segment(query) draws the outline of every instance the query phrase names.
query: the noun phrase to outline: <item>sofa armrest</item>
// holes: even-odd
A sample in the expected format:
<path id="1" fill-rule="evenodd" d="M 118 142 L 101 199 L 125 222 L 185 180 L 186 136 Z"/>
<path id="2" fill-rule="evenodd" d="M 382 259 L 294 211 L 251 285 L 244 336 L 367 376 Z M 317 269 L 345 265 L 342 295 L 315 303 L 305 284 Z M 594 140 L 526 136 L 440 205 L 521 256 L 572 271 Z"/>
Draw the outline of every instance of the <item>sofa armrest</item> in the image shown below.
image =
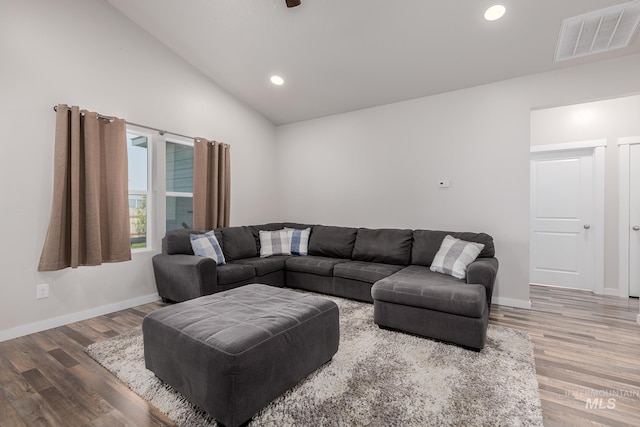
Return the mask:
<path id="1" fill-rule="evenodd" d="M 490 308 L 491 305 L 492 293 L 498 269 L 498 259 L 494 257 L 489 258 L 478 258 L 468 266 L 466 282 L 470 284 L 482 284 L 486 289 L 487 304 Z"/>
<path id="2" fill-rule="evenodd" d="M 191 255 L 177 254 L 173 255 L 159 254 L 152 257 L 155 279 L 159 295 L 164 299 L 179 302 L 214 293 L 217 291 L 217 264 L 213 259 Z"/>

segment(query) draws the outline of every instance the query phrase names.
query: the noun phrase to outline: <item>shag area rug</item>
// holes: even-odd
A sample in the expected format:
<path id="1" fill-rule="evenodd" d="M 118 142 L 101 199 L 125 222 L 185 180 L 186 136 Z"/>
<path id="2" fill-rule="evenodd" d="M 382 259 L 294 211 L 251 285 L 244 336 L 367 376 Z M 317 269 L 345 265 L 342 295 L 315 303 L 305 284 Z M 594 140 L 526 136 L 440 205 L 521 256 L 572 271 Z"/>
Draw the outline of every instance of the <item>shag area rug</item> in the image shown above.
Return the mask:
<path id="1" fill-rule="evenodd" d="M 489 325 L 487 346 L 479 353 L 451 345 L 397 332 L 379 329 L 373 321 L 373 305 L 327 296 L 323 296 L 336 302 L 340 310 L 341 344 L 333 359 L 253 417 L 249 426 L 542 426 L 542 413 L 531 342 L 527 333 Z M 215 426 L 216 422 L 144 368 L 143 341 L 140 329 L 135 329 L 117 337 L 89 345 L 86 352 L 143 398 L 181 426 Z"/>

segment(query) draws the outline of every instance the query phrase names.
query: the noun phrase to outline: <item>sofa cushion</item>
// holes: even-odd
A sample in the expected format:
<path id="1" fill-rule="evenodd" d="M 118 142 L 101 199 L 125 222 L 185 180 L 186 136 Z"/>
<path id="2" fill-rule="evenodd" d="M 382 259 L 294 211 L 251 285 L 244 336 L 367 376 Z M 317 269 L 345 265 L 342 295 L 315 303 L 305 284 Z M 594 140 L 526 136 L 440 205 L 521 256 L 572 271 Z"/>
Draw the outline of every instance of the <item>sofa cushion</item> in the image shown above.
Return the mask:
<path id="1" fill-rule="evenodd" d="M 374 300 L 384 301 L 401 305 L 417 307 L 470 317 L 481 318 L 487 308 L 486 291 L 484 286 L 477 284 L 467 284 L 460 280 L 447 275 L 430 271 L 428 267 L 411 265 L 394 274 L 375 283 L 372 288 L 371 293 Z"/>
<path id="2" fill-rule="evenodd" d="M 190 235 L 193 234 L 204 234 L 209 230 L 182 229 L 168 230 L 165 236 L 162 240 L 162 253 L 171 255 L 178 254 L 194 255 L 193 248 L 192 250 Z M 219 230 L 214 230 L 215 236 L 219 243 L 221 243 L 221 235 Z"/>
<path id="3" fill-rule="evenodd" d="M 255 268 L 256 276 L 263 276 L 267 274 L 282 270 L 285 268 L 285 263 L 289 256 L 271 256 L 273 257 L 265 258 L 258 257 L 252 258 L 248 258 L 232 261 L 232 263 L 252 266 Z"/>
<path id="4" fill-rule="evenodd" d="M 285 222 L 284 224 L 284 228 L 301 229 L 313 228 L 313 226 L 312 224 L 308 224 L 289 222 Z"/>
<path id="5" fill-rule="evenodd" d="M 464 240 L 484 244 L 484 247 L 479 255 L 480 258 L 487 257 L 495 257 L 495 249 L 493 239 L 490 235 L 483 233 L 459 232 L 436 231 L 430 230 L 414 230 L 413 235 L 413 243 L 411 257 L 411 264 L 426 266 L 430 266 L 446 235 L 450 235 L 453 237 Z"/>
<path id="6" fill-rule="evenodd" d="M 317 225 L 312 228 L 309 244 L 309 255 L 336 258 L 350 259 L 352 254 L 357 232 L 357 228 L 330 226 Z"/>
<path id="7" fill-rule="evenodd" d="M 269 231 L 280 230 L 284 228 L 284 223 L 280 222 L 275 222 L 273 223 L 269 223 L 257 225 L 253 225 L 249 226 L 249 227 L 254 235 L 259 238 L 259 231 L 263 230 L 264 231 Z"/>
<path id="8" fill-rule="evenodd" d="M 439 250 L 435 256 L 430 268 L 431 271 L 450 275 L 459 279 L 465 279 L 468 265 L 472 263 L 478 256 L 484 246 L 483 244 L 461 240 L 448 235 L 445 237 Z"/>
<path id="9" fill-rule="evenodd" d="M 411 260 L 411 251 L 413 234 L 413 230 L 403 229 L 372 229 L 360 228 L 357 233 L 356 239 L 352 255 L 352 259 L 360 261 L 383 263 L 401 265 L 408 265 Z"/>
<path id="10" fill-rule="evenodd" d="M 392 265 L 387 264 L 357 261 L 349 261 L 335 265 L 333 271 L 334 277 L 339 277 L 349 279 L 357 280 L 369 283 L 374 283 L 397 272 L 403 268 L 402 266 Z"/>
<path id="11" fill-rule="evenodd" d="M 260 257 L 269 257 L 275 255 L 291 255 L 291 241 L 289 231 L 282 229 L 281 230 L 269 231 L 259 230 L 260 242 Z"/>
<path id="12" fill-rule="evenodd" d="M 227 285 L 246 280 L 254 279 L 256 275 L 256 270 L 253 265 L 233 264 L 228 263 L 217 267 L 217 279 L 218 285 Z"/>
<path id="13" fill-rule="evenodd" d="M 241 226 L 237 227 L 226 227 L 220 229 L 222 236 L 222 247 L 225 258 L 228 261 L 244 258 L 250 258 L 258 256 L 258 251 L 254 237 L 250 228 L 246 226 Z"/>
<path id="14" fill-rule="evenodd" d="M 333 272 L 334 266 L 345 261 L 346 260 L 324 257 L 307 256 L 303 257 L 292 257 L 286 260 L 286 267 L 287 271 L 291 271 L 314 274 L 321 276 L 333 276 Z"/>
<path id="15" fill-rule="evenodd" d="M 195 256 L 211 258 L 216 261 L 217 265 L 225 264 L 225 259 L 222 250 L 216 237 L 213 231 L 202 234 L 190 234 L 191 245 Z"/>

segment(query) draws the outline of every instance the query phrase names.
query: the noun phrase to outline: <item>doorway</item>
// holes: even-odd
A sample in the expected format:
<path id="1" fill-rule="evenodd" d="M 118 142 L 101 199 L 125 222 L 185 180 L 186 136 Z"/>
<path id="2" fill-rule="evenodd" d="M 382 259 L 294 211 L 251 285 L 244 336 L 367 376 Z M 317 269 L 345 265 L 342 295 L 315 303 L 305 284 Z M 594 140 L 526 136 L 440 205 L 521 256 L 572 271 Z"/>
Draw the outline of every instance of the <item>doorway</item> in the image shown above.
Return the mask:
<path id="1" fill-rule="evenodd" d="M 604 293 L 604 155 L 605 140 L 532 147 L 530 161 L 530 283 L 591 291 L 600 294 Z"/>

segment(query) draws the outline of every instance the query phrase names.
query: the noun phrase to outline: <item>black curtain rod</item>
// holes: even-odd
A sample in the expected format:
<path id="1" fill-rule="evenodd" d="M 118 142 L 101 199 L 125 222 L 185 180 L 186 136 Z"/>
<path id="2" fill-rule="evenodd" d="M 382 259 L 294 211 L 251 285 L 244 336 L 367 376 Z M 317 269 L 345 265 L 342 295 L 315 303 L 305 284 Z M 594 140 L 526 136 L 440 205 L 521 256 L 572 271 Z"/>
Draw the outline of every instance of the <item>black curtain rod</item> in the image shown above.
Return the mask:
<path id="1" fill-rule="evenodd" d="M 145 125 L 135 123 L 127 121 L 124 121 L 128 124 L 134 126 L 139 127 L 150 130 L 157 131 L 160 135 L 169 134 L 193 140 L 199 141 L 201 138 L 189 136 L 174 132 L 168 131 L 161 129 Z M 98 118 L 106 120 L 113 122 L 115 118 L 110 116 L 105 116 L 98 113 Z M 228 147 L 228 144 L 218 143 L 226 147 Z M 54 106 L 52 110 L 57 111 L 57 106 Z M 80 111 L 84 115 L 85 110 Z M 69 106 L 68 109 L 72 109 Z M 211 141 L 212 144 L 215 141 Z"/>

